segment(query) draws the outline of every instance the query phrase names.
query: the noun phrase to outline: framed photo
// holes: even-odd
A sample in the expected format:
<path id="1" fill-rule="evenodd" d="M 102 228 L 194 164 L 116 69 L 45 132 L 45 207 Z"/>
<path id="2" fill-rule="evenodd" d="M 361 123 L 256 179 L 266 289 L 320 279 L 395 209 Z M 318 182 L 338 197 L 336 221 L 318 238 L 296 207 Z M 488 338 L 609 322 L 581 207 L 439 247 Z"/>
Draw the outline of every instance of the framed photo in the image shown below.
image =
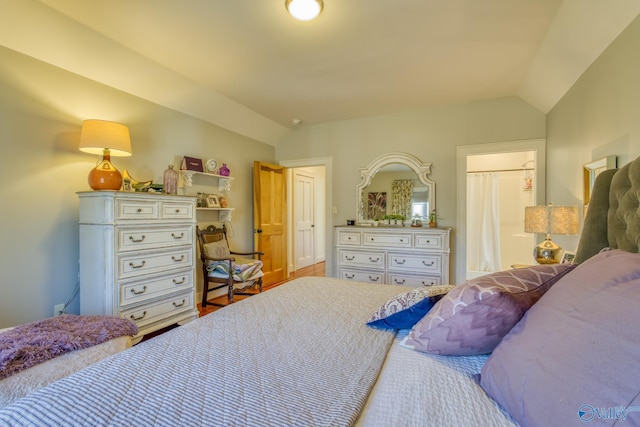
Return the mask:
<path id="1" fill-rule="evenodd" d="M 186 156 L 184 156 L 182 161 L 181 168 L 182 170 L 186 170 L 198 172 L 204 172 L 202 159 Z"/>
<path id="2" fill-rule="evenodd" d="M 209 194 L 207 197 L 207 208 L 220 208 L 220 203 L 219 196 L 214 194 Z"/>
<path id="3" fill-rule="evenodd" d="M 564 250 L 563 256 L 561 262 L 563 264 L 573 264 L 575 256 L 575 252 L 565 251 Z"/>

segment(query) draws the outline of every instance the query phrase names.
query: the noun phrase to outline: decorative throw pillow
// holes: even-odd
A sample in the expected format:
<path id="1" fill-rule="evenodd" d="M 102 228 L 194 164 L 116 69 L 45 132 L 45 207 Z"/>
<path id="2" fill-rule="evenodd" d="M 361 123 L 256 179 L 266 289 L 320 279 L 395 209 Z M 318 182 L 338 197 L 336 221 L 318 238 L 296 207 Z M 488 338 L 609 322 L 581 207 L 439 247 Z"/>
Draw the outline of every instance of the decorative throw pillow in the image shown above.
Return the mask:
<path id="1" fill-rule="evenodd" d="M 423 352 L 445 355 L 473 355 L 490 353 L 533 304 L 558 280 L 574 268 L 573 264 L 555 264 L 551 265 L 540 265 L 524 268 L 507 270 L 479 277 L 457 286 L 437 303 L 427 315 L 414 325 L 409 335 L 400 343 L 405 346 Z"/>
<path id="2" fill-rule="evenodd" d="M 640 425 L 640 336 L 636 326 L 640 324 L 640 255 L 612 249 L 599 254 L 585 261 L 555 284 L 512 330 L 497 347 L 484 366 L 481 373 L 481 385 L 487 393 L 512 415 L 521 426 L 563 426 L 589 424 L 592 420 L 594 425 Z"/>
<path id="3" fill-rule="evenodd" d="M 456 286 L 451 285 L 438 285 L 434 286 L 423 286 L 402 294 L 396 296 L 392 298 L 384 304 L 372 315 L 367 324 L 370 326 L 383 329 L 406 329 L 410 328 L 429 311 L 440 298 Z"/>
<path id="4" fill-rule="evenodd" d="M 228 246 L 227 242 L 223 240 L 207 243 L 203 246 L 204 254 L 209 257 L 214 258 L 227 258 L 231 256 Z"/>

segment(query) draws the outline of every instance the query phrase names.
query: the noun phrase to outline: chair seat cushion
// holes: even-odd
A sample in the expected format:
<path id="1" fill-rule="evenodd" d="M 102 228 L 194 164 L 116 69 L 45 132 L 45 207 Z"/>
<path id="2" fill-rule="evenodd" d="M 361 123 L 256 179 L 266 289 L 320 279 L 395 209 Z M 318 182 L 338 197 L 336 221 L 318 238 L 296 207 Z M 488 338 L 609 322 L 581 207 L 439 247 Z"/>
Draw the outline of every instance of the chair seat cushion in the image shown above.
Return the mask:
<path id="1" fill-rule="evenodd" d="M 263 262 L 260 260 L 240 258 L 236 258 L 234 262 L 232 262 L 232 273 L 234 281 L 241 282 L 256 280 L 264 275 L 262 271 Z M 214 262 L 210 262 L 207 268 L 209 277 L 226 278 L 229 276 L 229 261 L 216 261 Z"/>

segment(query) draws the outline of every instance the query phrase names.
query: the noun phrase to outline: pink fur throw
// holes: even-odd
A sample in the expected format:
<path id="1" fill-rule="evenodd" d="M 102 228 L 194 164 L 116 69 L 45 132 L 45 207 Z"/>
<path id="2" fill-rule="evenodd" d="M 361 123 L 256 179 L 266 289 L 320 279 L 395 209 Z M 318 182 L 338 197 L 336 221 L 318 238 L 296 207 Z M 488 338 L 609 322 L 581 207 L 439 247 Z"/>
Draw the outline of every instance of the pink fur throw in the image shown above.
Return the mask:
<path id="1" fill-rule="evenodd" d="M 135 335 L 138 329 L 135 323 L 129 320 L 110 316 L 80 316 L 67 314 L 56 317 L 48 318 L 37 322 L 21 325 L 0 334 L 0 380 L 13 374 L 71 351 L 87 348 L 121 336 Z"/>

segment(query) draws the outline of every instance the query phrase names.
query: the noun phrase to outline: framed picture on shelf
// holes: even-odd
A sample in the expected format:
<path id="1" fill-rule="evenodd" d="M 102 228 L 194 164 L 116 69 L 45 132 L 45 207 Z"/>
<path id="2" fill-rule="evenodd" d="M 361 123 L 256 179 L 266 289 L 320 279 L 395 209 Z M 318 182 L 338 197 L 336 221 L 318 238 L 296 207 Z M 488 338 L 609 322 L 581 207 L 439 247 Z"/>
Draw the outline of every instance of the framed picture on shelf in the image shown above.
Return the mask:
<path id="1" fill-rule="evenodd" d="M 565 251 L 564 250 L 563 256 L 561 262 L 563 264 L 573 264 L 575 256 L 575 252 Z"/>
<path id="2" fill-rule="evenodd" d="M 207 208 L 220 208 L 220 203 L 219 196 L 214 194 L 209 194 L 207 197 Z"/>
<path id="3" fill-rule="evenodd" d="M 198 172 L 204 172 L 202 159 L 186 156 L 184 156 L 181 165 L 180 169 Z"/>

